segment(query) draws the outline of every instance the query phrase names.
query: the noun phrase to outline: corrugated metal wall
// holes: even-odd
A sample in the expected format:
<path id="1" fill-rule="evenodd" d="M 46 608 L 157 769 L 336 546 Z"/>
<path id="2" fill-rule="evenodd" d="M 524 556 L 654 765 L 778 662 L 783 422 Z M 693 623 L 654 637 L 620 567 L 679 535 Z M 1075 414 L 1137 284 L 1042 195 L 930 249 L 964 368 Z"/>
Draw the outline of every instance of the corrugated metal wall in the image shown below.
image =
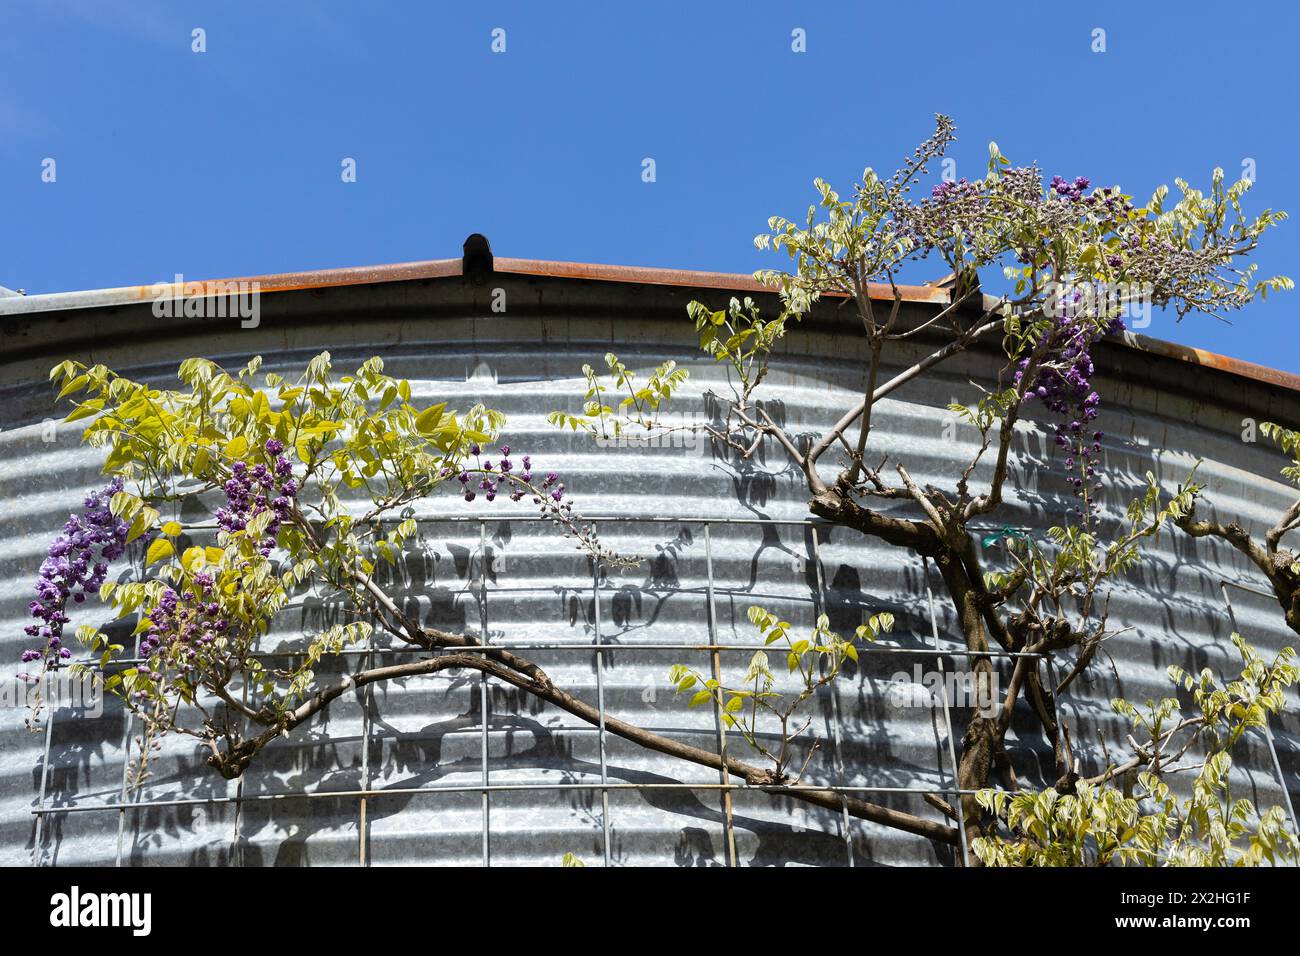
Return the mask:
<path id="1" fill-rule="evenodd" d="M 878 788 L 863 796 L 937 819 L 916 791 L 952 786 L 949 721 L 942 710 L 890 706 L 890 675 L 934 660 L 919 650 L 962 646 L 936 574 L 913 555 L 810 521 L 801 487 L 775 453 L 739 473 L 709 446 L 602 448 L 549 427 L 547 411 L 580 406 L 579 367 L 614 347 L 630 367 L 645 368 L 672 356 L 692 367 L 691 395 L 724 387 L 720 370 L 695 358 L 684 302 L 700 292 L 575 281 L 498 277 L 510 295 L 507 315 L 490 315 L 485 290 L 456 279 L 267 295 L 259 329 L 154 320 L 145 306 L 5 318 L 6 363 L 0 390 L 0 658 L 15 672 L 32 581 L 50 538 L 87 489 L 100 484 L 95 456 L 77 444 L 78 426 L 51 426 L 45 371 L 62 356 L 107 362 L 125 373 L 167 382 L 180 358 L 197 353 L 234 362 L 260 352 L 269 371 L 298 368 L 321 347 L 331 349 L 338 369 L 381 353 L 390 373 L 411 379 L 415 401 L 485 402 L 509 414 L 509 444 L 564 480 L 609 545 L 647 558 L 638 569 L 599 573 L 524 504 L 467 505 L 453 496 L 423 503 L 420 537 L 388 584 L 432 624 L 488 634 L 494 643 L 526 646 L 555 682 L 611 714 L 710 748 L 720 745 L 716 714 L 686 708 L 665 680 L 672 663 L 714 667 L 712 655 L 683 645 L 754 645 L 745 610 L 757 602 L 806 627 L 822 606 L 845 632 L 879 609 L 897 614 L 897 631 L 876 651 L 816 702 L 812 733 L 825 742 L 807 776 L 837 787 Z M 951 864 L 954 853 L 926 841 L 766 793 L 732 790 L 729 814 L 717 773 L 648 752 L 474 675 L 440 676 L 369 688 L 337 702 L 320 721 L 271 746 L 239 782 L 222 781 L 186 738 L 171 739 L 139 792 L 124 787 L 124 756 L 135 731 L 112 701 L 97 720 L 58 711 L 48 737 L 23 730 L 21 709 L 0 710 L 0 863 L 156 865 L 556 864 L 569 851 L 591 865 L 728 865 L 730 836 L 738 865 Z M 1118 515 L 1150 469 L 1172 485 L 1196 459 L 1217 513 L 1259 527 L 1290 503 L 1275 451 L 1240 440 L 1242 417 L 1297 419 L 1294 395 L 1113 346 L 1102 350 L 1107 512 Z M 1117 691 L 1138 700 L 1167 693 L 1164 667 L 1228 664 L 1234 626 L 1264 649 L 1294 642 L 1273 602 L 1223 581 L 1259 588 L 1263 582 L 1228 548 L 1174 534 L 1162 536 L 1147 563 L 1112 596 L 1111 620 L 1130 627 L 1068 697 L 1080 743 L 1115 725 L 1106 702 Z M 946 403 L 969 398 L 997 367 L 993 355 L 977 353 L 898 393 L 875 413 L 876 454 L 902 457 L 917 480 L 945 483 L 973 449 L 974 433 L 958 426 L 953 442 Z M 765 388 L 767 407 L 795 433 L 826 426 L 860 389 L 861 341 L 831 310 L 790 334 Z M 1007 508 L 996 523 L 1046 528 L 1069 503 L 1042 433 L 1024 431 Z M 1239 754 L 1238 792 L 1269 805 L 1283 798 L 1262 734 Z M 266 651 L 289 654 L 336 610 L 313 594 L 282 615 Z M 1026 714 L 1011 752 L 1023 785 L 1049 781 L 1051 756 Z M 1300 723 L 1293 693 L 1290 713 L 1272 726 L 1286 786 L 1300 798 Z M 751 650 L 719 651 L 723 673 L 743 672 Z M 356 666 L 356 656 L 321 669 L 323 679 Z M 400 659 L 377 635 L 372 660 Z M 677 408 L 702 414 L 705 402 L 683 397 Z M 915 358 L 916 343 L 894 357 L 899 369 Z"/>

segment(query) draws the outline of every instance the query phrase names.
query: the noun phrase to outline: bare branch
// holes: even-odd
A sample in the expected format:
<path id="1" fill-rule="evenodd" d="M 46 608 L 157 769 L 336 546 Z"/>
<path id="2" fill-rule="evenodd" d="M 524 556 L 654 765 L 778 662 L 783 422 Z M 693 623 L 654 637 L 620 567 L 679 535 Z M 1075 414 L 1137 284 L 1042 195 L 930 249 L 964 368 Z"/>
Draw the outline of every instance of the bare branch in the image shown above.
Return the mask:
<path id="1" fill-rule="evenodd" d="M 239 746 L 234 753 L 208 761 L 237 776 L 256 753 L 277 737 L 307 721 L 343 694 L 371 683 L 432 674 L 446 670 L 463 669 L 478 670 L 548 702 L 595 726 L 603 721 L 606 731 L 653 750 L 713 769 L 723 770 L 752 786 L 771 789 L 787 796 L 834 810 L 846 810 L 850 815 L 956 846 L 959 834 L 953 828 L 835 791 L 810 786 L 781 784 L 768 770 L 648 731 L 609 715 L 554 686 L 534 664 L 522 662 L 536 677 L 511 667 L 485 653 L 456 653 L 359 672 L 332 687 L 321 691 L 295 709 L 276 726 Z"/>
<path id="2" fill-rule="evenodd" d="M 1002 328 L 1004 320 L 983 321 L 993 314 L 990 309 L 967 333 L 913 365 L 874 390 L 871 397 L 871 404 L 879 400 L 934 366 L 963 351 L 972 343 L 986 334 Z M 868 402 L 864 400 L 859 402 L 837 422 L 835 426 L 814 445 L 807 457 L 812 464 L 836 441 L 840 439 L 848 428 L 863 414 Z"/>

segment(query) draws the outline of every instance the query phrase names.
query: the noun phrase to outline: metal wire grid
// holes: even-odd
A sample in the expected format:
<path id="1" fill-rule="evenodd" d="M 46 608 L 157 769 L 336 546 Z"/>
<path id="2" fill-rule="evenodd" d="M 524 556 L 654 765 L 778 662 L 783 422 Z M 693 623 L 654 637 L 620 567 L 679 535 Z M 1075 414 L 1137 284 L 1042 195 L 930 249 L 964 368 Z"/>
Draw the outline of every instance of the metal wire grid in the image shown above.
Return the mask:
<path id="1" fill-rule="evenodd" d="M 609 791 L 682 790 L 719 793 L 722 805 L 727 866 L 738 866 L 731 798 L 735 791 L 754 790 L 778 794 L 795 788 L 777 785 L 757 786 L 729 781 L 726 770 L 719 770 L 719 783 L 611 783 L 607 764 L 604 681 L 605 651 L 601 629 L 600 566 L 594 562 L 592 585 L 594 642 L 491 644 L 488 610 L 486 517 L 421 518 L 421 525 L 478 522 L 479 537 L 478 602 L 483 648 L 572 650 L 593 653 L 596 669 L 600 782 L 492 784 L 489 756 L 490 700 L 485 674 L 478 674 L 481 783 L 476 785 L 440 785 L 372 790 L 369 755 L 372 732 L 373 685 L 362 689 L 362 789 L 244 795 L 242 775 L 237 781 L 234 796 L 131 801 L 128 786 L 133 718 L 128 711 L 123 734 L 123 771 L 118 803 L 53 806 L 46 805 L 54 711 L 47 716 L 38 802 L 31 812 L 36 816 L 33 864 L 41 864 L 43 823 L 47 816 L 70 813 L 115 813 L 119 815 L 115 866 L 123 866 L 126 814 L 154 808 L 227 804 L 235 805 L 232 856 L 242 866 L 244 843 L 240 838 L 242 805 L 249 802 L 358 799 L 358 866 L 369 864 L 368 799 L 389 796 L 415 796 L 479 792 L 482 806 L 481 855 L 483 866 L 491 866 L 491 793 L 553 791 L 558 792 L 599 791 L 601 800 L 602 858 L 610 866 Z M 826 590 L 819 529 L 828 526 L 826 522 L 793 519 L 611 516 L 595 519 L 594 524 L 644 522 L 700 525 L 705 536 L 706 616 L 710 644 L 618 644 L 618 651 L 649 650 L 709 651 L 712 676 L 720 680 L 720 651 L 755 651 L 759 645 L 724 644 L 718 641 L 715 582 L 711 528 L 721 524 L 799 527 L 809 530 L 817 587 L 814 605 L 819 614 L 826 609 Z M 958 787 L 956 747 L 947 693 L 939 693 L 948 761 L 940 760 L 939 770 L 951 783 L 935 787 L 847 786 L 841 744 L 842 730 L 837 696 L 830 694 L 832 769 L 838 783 L 818 788 L 843 794 L 935 794 L 955 798 L 962 861 L 969 861 L 961 797 L 975 792 Z M 941 648 L 928 559 L 924 561 L 926 603 L 931 625 L 932 647 L 927 649 L 869 645 L 859 652 L 932 657 L 943 679 L 945 657 L 1007 659 L 1031 655 L 995 650 L 980 652 Z M 842 808 L 840 826 L 847 866 L 856 866 L 847 803 Z M 1276 773 L 1294 827 L 1296 821 L 1270 731 L 1264 728 Z M 727 736 L 720 706 L 715 699 L 713 709 L 719 755 L 726 755 Z M 372 635 L 364 648 L 345 650 L 344 654 L 364 657 L 368 666 L 375 652 Z M 536 517 L 493 518 L 493 522 L 536 521 Z M 1224 580 L 1224 599 L 1231 616 L 1226 586 L 1244 587 Z M 405 648 L 383 648 L 384 653 L 404 652 Z M 139 641 L 136 637 L 134 658 L 138 659 Z"/>
<path id="2" fill-rule="evenodd" d="M 1292 825 L 1293 832 L 1300 836 L 1300 827 L 1280 763 L 1271 727 L 1271 716 L 1268 716 L 1262 727 L 1263 735 L 1269 751 L 1274 772 L 1280 787 L 1287 813 Z M 1220 590 L 1234 631 L 1238 630 L 1236 616 L 1229 594 L 1229 587 L 1274 600 L 1274 595 L 1238 582 L 1220 579 Z"/>

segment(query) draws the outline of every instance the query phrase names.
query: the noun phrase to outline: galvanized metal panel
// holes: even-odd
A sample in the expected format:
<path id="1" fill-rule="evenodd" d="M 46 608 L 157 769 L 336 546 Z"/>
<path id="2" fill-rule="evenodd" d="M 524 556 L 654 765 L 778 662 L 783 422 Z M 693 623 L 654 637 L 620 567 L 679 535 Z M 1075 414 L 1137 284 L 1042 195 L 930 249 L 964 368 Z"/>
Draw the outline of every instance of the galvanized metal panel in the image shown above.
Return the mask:
<path id="1" fill-rule="evenodd" d="M 822 606 L 843 631 L 878 609 L 894 611 L 900 623 L 885 645 L 914 652 L 933 646 L 926 582 L 934 589 L 939 646 L 962 646 L 936 575 L 920 559 L 849 532 L 807 524 L 806 494 L 774 449 L 740 475 L 710 447 L 602 448 L 547 426 L 545 412 L 579 405 L 579 367 L 612 345 L 638 369 L 672 357 L 692 365 L 692 393 L 726 387 L 719 369 L 694 359 L 689 323 L 655 291 L 648 301 L 573 284 L 525 285 L 511 279 L 512 302 L 535 296 L 540 305 L 496 317 L 462 302 L 468 286 L 283 293 L 297 311 L 268 315 L 256 330 L 175 329 L 169 338 L 114 343 L 111 329 L 141 321 L 135 312 L 87 313 L 95 358 L 131 374 L 167 381 L 180 357 L 264 354 L 268 370 L 295 368 L 320 347 L 331 347 L 337 368 L 382 353 L 392 373 L 411 379 L 416 400 L 483 401 L 508 413 L 510 445 L 560 474 L 610 545 L 648 558 L 639 568 L 593 575 L 589 562 L 522 504 L 468 505 L 451 496 L 420 504 L 420 539 L 386 583 L 432 624 L 477 632 L 483 620 L 494 644 L 547 645 L 528 652 L 562 687 L 624 719 L 710 748 L 718 745 L 717 715 L 675 699 L 665 676 L 673 662 L 710 668 L 710 654 L 677 645 L 754 644 L 745 610 L 757 602 L 806 627 Z M 24 731 L 19 709 L 0 710 L 0 863 L 254 865 L 437 864 L 555 864 L 570 850 L 592 865 L 728 865 L 731 833 L 740 865 L 949 864 L 950 849 L 778 796 L 737 790 L 728 819 L 717 773 L 630 745 L 552 707 L 469 676 L 438 675 L 374 688 L 339 700 L 322 719 L 271 745 L 240 782 L 223 781 L 183 737 L 168 742 L 143 789 L 123 795 L 125 717 L 112 702 L 102 719 L 54 718 L 46 786 L 39 848 L 32 808 L 40 802 L 45 737 Z M 1217 511 L 1258 528 L 1288 505 L 1293 491 L 1271 478 L 1279 456 L 1239 438 L 1243 408 L 1262 417 L 1298 407 L 1293 395 L 1236 392 L 1190 396 L 1172 384 L 1190 373 L 1166 358 L 1128 356 L 1117 349 L 1102 352 L 1107 516 L 1115 519 L 1150 469 L 1171 484 L 1196 460 Z M 1069 698 L 1080 743 L 1117 726 L 1106 702 L 1116 692 L 1137 699 L 1168 693 L 1167 664 L 1227 666 L 1233 627 L 1266 649 L 1294 642 L 1274 603 L 1239 590 L 1226 608 L 1221 579 L 1259 586 L 1260 579 L 1235 551 L 1170 532 L 1111 600 L 1111 620 L 1129 628 Z M 6 368 L 0 397 L 0 660 L 16 661 L 32 579 L 52 533 L 98 479 L 96 457 L 76 444 L 77 426 L 44 427 L 48 394 L 33 356 Z M 943 712 L 890 706 L 891 676 L 932 659 L 875 651 L 817 702 L 812 730 L 824 743 L 806 778 L 835 786 L 910 789 L 952 786 Z M 997 357 L 981 351 L 898 393 L 876 410 L 875 454 L 902 457 L 918 481 L 946 482 L 975 445 L 969 428 L 945 433 L 946 404 L 996 375 Z M 825 427 L 861 388 L 861 344 L 826 320 L 795 329 L 764 386 L 769 407 L 796 434 Z M 1001 524 L 1045 527 L 1070 504 L 1042 432 L 1025 427 Z M 1267 805 L 1283 798 L 1263 738 L 1243 746 L 1235 776 L 1244 792 Z M 1012 751 L 1021 783 L 1041 786 L 1052 778 L 1050 754 L 1028 718 L 1015 721 Z M 309 595 L 280 617 L 265 649 L 288 654 L 333 611 Z M 1300 728 L 1293 708 L 1272 726 L 1287 787 L 1300 798 Z M 879 792 L 873 800 L 936 817 L 916 793 Z M 742 671 L 751 650 L 719 652 L 725 673 Z M 378 634 L 374 660 L 408 659 Z M 320 669 L 326 679 L 356 665 L 354 656 Z M 76 622 L 97 620 L 95 608 L 83 608 Z"/>

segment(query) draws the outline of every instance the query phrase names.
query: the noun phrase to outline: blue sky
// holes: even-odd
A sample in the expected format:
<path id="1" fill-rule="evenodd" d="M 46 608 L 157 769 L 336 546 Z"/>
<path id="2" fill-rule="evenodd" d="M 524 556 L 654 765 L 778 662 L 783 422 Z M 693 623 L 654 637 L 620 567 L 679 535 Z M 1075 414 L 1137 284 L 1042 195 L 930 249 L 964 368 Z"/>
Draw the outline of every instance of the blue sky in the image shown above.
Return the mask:
<path id="1" fill-rule="evenodd" d="M 468 232 L 484 231 L 498 255 L 745 272 L 784 261 L 755 251 L 751 241 L 771 213 L 801 214 L 816 175 L 847 187 L 867 164 L 887 171 L 931 131 L 934 111 L 948 112 L 958 123 L 957 175 L 980 175 L 991 138 L 1016 162 L 1038 161 L 1045 172 L 1120 184 L 1141 198 L 1178 175 L 1203 185 L 1217 164 L 1235 178 L 1252 158 L 1258 178 L 1249 203 L 1300 212 L 1297 40 L 1300 16 L 1294 3 L 914 3 L 752 2 L 739 3 L 335 2 L 6 0 L 0 8 L 0 284 L 36 293 L 159 281 L 179 273 L 193 279 L 455 256 Z M 1300 373 L 1293 323 L 1300 291 L 1255 304 L 1228 326 L 1205 316 L 1156 315 L 1148 333 Z M 1300 217 L 1272 232 L 1257 257 L 1262 273 L 1300 274 Z M 343 158 L 356 159 L 357 182 L 340 181 Z M 206 30 L 207 53 L 191 52 L 193 28 Z M 491 30 L 506 30 L 506 53 L 491 52 Z M 44 158 L 56 159 L 57 182 L 40 181 Z M 807 53 L 790 50 L 794 28 L 806 30 Z M 655 158 L 657 182 L 641 181 L 643 158 Z M 1095 28 L 1106 30 L 1106 52 L 1091 52 Z"/>

